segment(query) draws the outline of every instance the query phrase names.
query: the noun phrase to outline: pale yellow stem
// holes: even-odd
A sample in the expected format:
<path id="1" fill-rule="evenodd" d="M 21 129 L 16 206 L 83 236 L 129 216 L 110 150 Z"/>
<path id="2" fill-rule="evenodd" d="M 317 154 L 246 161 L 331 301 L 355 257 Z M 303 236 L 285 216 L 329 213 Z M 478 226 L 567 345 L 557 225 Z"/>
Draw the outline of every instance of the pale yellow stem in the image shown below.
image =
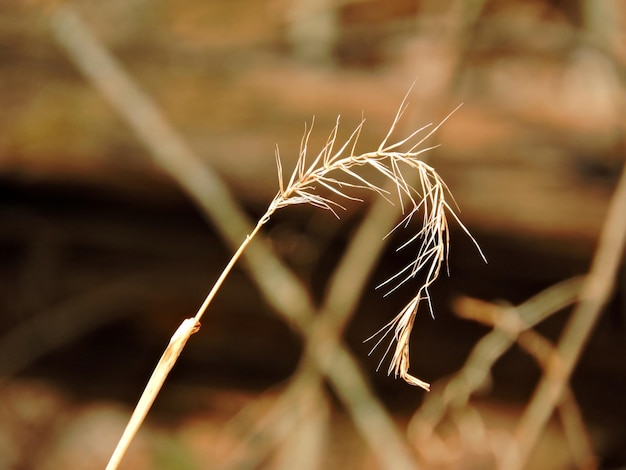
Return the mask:
<path id="1" fill-rule="evenodd" d="M 200 320 L 237 261 L 268 218 L 267 215 L 262 217 L 253 230 L 246 238 L 232 257 L 193 318 L 185 319 L 173 335 L 166 349 L 162 355 L 149 380 L 113 453 L 107 465 L 106 470 L 114 470 L 118 468 L 119 464 L 126 453 L 174 365 L 191 335 L 198 331 L 200 327 Z"/>

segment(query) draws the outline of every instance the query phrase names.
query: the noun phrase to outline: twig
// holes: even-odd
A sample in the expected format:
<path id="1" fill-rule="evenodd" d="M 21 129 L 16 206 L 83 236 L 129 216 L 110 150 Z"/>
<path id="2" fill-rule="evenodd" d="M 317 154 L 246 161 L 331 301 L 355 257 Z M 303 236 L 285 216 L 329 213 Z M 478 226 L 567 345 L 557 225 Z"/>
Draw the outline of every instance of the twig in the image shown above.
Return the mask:
<path id="1" fill-rule="evenodd" d="M 517 314 L 517 310 L 488 305 L 481 307 L 476 306 L 464 309 L 464 318 L 472 318 L 503 332 L 516 341 L 519 346 L 534 358 L 542 369 L 547 369 L 551 355 L 554 354 L 554 347 L 548 340 L 531 328 L 525 326 L 523 321 Z M 561 400 L 558 404 L 559 414 L 561 418 L 566 437 L 569 442 L 572 455 L 579 468 L 595 468 L 595 460 L 590 439 L 583 423 L 583 419 L 571 389 L 567 387 Z M 498 454 L 498 461 L 506 462 L 508 449 L 494 449 Z M 476 304 L 473 300 L 469 305 Z M 571 304 L 575 299 L 571 297 Z M 503 469 L 507 468 L 504 463 Z"/>
<path id="2" fill-rule="evenodd" d="M 71 340 L 114 320 L 128 310 L 127 306 L 142 302 L 140 297 L 146 293 L 140 287 L 145 284 L 158 284 L 158 274 L 151 272 L 137 273 L 106 282 L 102 285 L 73 296 L 67 300 L 49 308 L 41 310 L 37 314 L 0 336 L 0 381 L 17 373 L 38 359 Z"/>
<path id="3" fill-rule="evenodd" d="M 434 430 L 450 409 L 459 409 L 467 404 L 471 395 L 481 388 L 488 382 L 493 365 L 515 342 L 518 334 L 526 328 L 530 328 L 548 316 L 574 303 L 578 297 L 582 283 L 582 278 L 573 278 L 553 285 L 516 307 L 510 307 L 508 313 L 515 316 L 515 321 L 507 321 L 505 330 L 495 329 L 483 337 L 474 347 L 460 370 L 442 385 L 440 390 L 428 396 L 423 404 L 413 417 L 409 426 L 409 437 L 419 443 L 424 443 L 419 447 L 425 452 L 441 452 L 429 444 L 435 434 Z M 483 301 L 468 298 L 464 298 L 456 302 L 454 309 L 461 317 L 492 323 L 499 315 L 503 308 Z M 445 444 L 441 443 L 440 448 Z"/>
<path id="4" fill-rule="evenodd" d="M 564 391 L 563 395 L 557 406 L 566 439 L 568 440 L 573 459 L 579 469 L 597 469 L 597 463 L 594 455 L 590 437 L 586 430 L 581 412 L 571 388 L 567 386 Z M 551 342 L 534 330 L 528 329 L 519 335 L 517 343 L 536 360 L 542 369 L 546 370 L 549 364 L 550 358 L 555 352 L 554 347 Z"/>
<path id="5" fill-rule="evenodd" d="M 236 445 L 220 463 L 223 469 L 258 468 L 271 452 L 294 431 L 298 424 L 288 418 L 289 411 L 301 400 L 317 401 L 321 399 L 324 409 L 328 404 L 326 395 L 312 385 L 311 376 L 321 377 L 320 373 L 313 364 L 305 373 L 297 373 L 290 378 L 288 386 L 283 389 L 275 399 L 271 398 L 276 390 L 268 390 L 246 407 L 239 411 L 222 429 L 221 435 L 225 436 L 230 445 L 230 436 L 236 435 Z M 272 400 L 271 406 L 266 405 L 268 400 Z"/>
<path id="6" fill-rule="evenodd" d="M 614 287 L 615 279 L 623 254 L 626 236 L 626 166 L 612 198 L 589 273 L 585 280 L 579 302 L 565 328 L 556 350 L 550 359 L 547 369 L 540 381 L 523 415 L 516 431 L 518 456 L 512 455 L 507 469 L 521 469 L 526 464 L 542 430 L 560 399 L 586 343 Z"/>

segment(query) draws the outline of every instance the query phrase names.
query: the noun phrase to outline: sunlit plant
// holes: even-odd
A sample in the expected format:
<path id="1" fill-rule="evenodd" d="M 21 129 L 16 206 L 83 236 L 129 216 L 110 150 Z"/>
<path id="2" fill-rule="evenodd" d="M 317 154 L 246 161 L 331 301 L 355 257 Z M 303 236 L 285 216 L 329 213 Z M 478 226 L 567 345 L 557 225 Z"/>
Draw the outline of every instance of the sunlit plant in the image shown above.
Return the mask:
<path id="1" fill-rule="evenodd" d="M 449 246 L 448 213 L 478 246 L 458 217 L 448 201 L 451 196 L 447 187 L 434 168 L 419 158 L 434 146 L 421 146 L 448 118 L 452 113 L 437 125 L 428 124 L 400 140 L 391 139 L 408 104 L 405 96 L 387 134 L 374 152 L 358 153 L 356 147 L 365 122 L 364 118 L 343 143 L 338 143 L 339 117 L 322 150 L 313 158 L 309 158 L 309 141 L 313 126 L 306 126 L 295 168 L 289 178 L 285 179 L 281 158 L 277 148 L 278 191 L 265 212 L 230 260 L 194 317 L 184 321 L 172 337 L 168 346 L 151 377 L 107 468 L 116 468 L 142 422 L 189 337 L 200 328 L 200 320 L 233 267 L 252 240 L 277 210 L 290 205 L 308 204 L 328 211 L 338 217 L 345 201 L 362 201 L 355 194 L 360 190 L 372 191 L 392 203 L 395 199 L 401 206 L 404 218 L 396 227 L 409 227 L 409 223 L 421 214 L 420 228 L 399 250 L 411 245 L 418 245 L 417 253 L 403 269 L 379 286 L 388 288 L 388 294 L 411 280 L 420 279 L 416 294 L 394 318 L 369 339 L 377 339 L 372 350 L 389 338 L 381 363 L 393 349 L 388 373 L 404 379 L 407 383 L 429 390 L 430 385 L 409 373 L 409 338 L 421 302 L 426 300 L 432 316 L 429 288 L 439 275 L 447 257 Z M 405 172 L 418 172 L 419 184 L 412 186 L 405 177 Z M 367 167 L 374 169 L 379 178 L 368 176 L 361 170 Z M 384 181 L 391 181 L 392 192 L 384 188 Z"/>

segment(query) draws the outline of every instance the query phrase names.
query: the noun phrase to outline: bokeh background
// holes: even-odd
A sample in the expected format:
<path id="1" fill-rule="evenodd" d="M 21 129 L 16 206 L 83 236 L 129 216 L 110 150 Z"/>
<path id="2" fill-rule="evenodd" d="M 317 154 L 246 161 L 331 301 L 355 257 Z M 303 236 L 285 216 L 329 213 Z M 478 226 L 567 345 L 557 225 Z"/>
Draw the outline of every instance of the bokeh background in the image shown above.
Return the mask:
<path id="1" fill-rule="evenodd" d="M 479 387 L 446 387 L 494 325 L 485 325 L 485 311 L 522 313 L 515 307 L 540 292 L 588 271 L 625 158 L 626 5 L 621 0 L 447 0 L 183 0 L 0 2 L 0 468 L 103 468 L 158 358 L 182 319 L 192 317 L 235 249 L 227 214 L 216 218 L 211 206 L 228 210 L 217 189 L 198 190 L 206 168 L 233 196 L 239 212 L 256 221 L 278 191 L 274 152 L 277 144 L 287 172 L 296 160 L 305 123 L 316 117 L 309 148 L 321 149 L 339 114 L 344 137 L 365 117 L 359 150 L 377 149 L 407 91 L 409 106 L 396 132 L 403 136 L 429 123 L 436 123 L 463 104 L 424 145 L 440 145 L 424 155 L 446 181 L 458 204 L 460 216 L 487 255 L 486 265 L 466 234 L 452 222 L 449 270 L 432 289 L 435 319 L 420 310 L 412 338 L 411 372 L 434 385 L 429 394 L 386 375 L 386 363 L 376 372 L 381 350 L 368 357 L 371 345 L 362 341 L 391 319 L 413 294 L 410 287 L 385 298 L 375 287 L 402 266 L 403 254 L 394 252 L 402 235 L 371 241 L 377 262 L 354 289 L 358 296 L 335 329 L 354 360 L 344 377 L 358 376 L 356 388 L 343 388 L 304 359 L 307 330 L 289 321 L 242 263 L 229 277 L 173 371 L 122 467 L 135 469 L 276 468 L 502 468 L 514 446 L 518 424 L 545 369 L 546 356 L 532 357 L 533 344 L 557 343 L 570 316 L 580 284 L 555 294 L 562 304 L 531 332 L 536 343 L 517 341 L 497 361 L 479 360 L 489 376 Z M 577 362 L 562 406 L 542 432 L 526 468 L 622 468 L 626 463 L 626 276 L 622 261 L 610 297 Z M 341 218 L 312 207 L 288 208 L 276 214 L 262 233 L 263 241 L 304 286 L 313 305 L 323 306 L 338 268 L 375 201 L 366 198 L 363 205 L 351 204 Z M 180 170 L 182 161 L 197 165 Z"/>

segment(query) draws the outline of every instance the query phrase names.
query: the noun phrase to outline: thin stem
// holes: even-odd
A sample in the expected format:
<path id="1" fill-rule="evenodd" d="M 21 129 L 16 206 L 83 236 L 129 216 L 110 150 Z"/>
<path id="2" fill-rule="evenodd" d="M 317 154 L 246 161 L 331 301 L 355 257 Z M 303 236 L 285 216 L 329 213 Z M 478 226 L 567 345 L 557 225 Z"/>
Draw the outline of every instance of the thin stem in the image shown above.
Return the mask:
<path id="1" fill-rule="evenodd" d="M 194 318 L 195 321 L 198 326 L 203 315 L 212 301 L 228 275 L 249 244 L 256 235 L 267 220 L 269 220 L 267 213 L 259 221 L 252 232 L 249 234 L 231 258 L 202 304 L 199 308 Z"/>
<path id="2" fill-rule="evenodd" d="M 198 331 L 200 327 L 200 320 L 234 266 L 242 254 L 268 218 L 267 213 L 257 224 L 252 232 L 248 235 L 234 254 L 222 272 L 193 318 L 185 319 L 171 338 L 169 344 L 162 355 L 149 380 L 113 453 L 107 465 L 106 470 L 113 470 L 118 468 L 120 462 L 138 431 L 170 372 L 191 335 Z"/>
<path id="3" fill-rule="evenodd" d="M 106 470 L 113 470 L 117 469 L 139 429 L 158 394 L 167 376 L 173 367 L 189 337 L 199 329 L 194 319 L 186 319 L 181 324 L 172 337 L 168 346 L 161 357 L 150 378 L 112 455 L 106 467 Z"/>

